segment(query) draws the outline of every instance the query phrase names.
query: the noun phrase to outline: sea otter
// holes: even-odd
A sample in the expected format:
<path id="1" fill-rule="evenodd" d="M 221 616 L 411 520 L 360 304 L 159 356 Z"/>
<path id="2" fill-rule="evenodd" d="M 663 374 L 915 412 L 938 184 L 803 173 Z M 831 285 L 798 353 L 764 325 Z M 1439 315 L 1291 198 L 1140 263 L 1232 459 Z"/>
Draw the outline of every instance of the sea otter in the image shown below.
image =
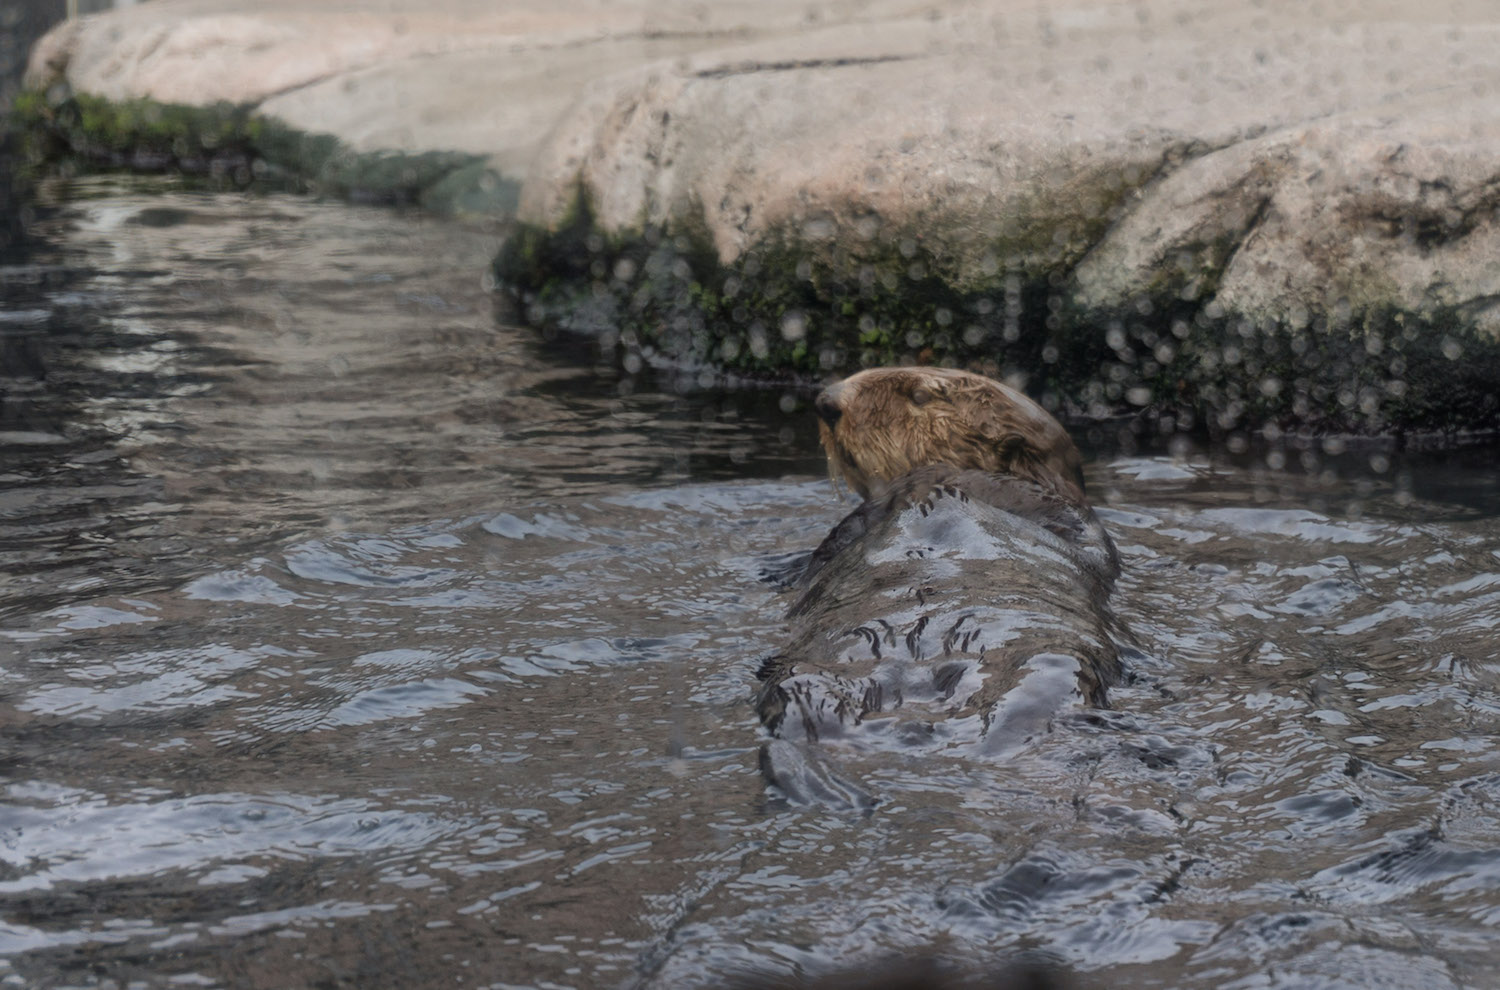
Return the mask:
<path id="1" fill-rule="evenodd" d="M 825 768 L 815 742 L 831 740 L 859 748 L 898 747 L 995 757 L 1014 751 L 1046 731 L 1055 713 L 1078 702 L 1104 707 L 1107 686 L 1119 677 L 1120 661 L 1107 600 L 1120 567 L 1114 544 L 1086 500 L 1080 455 L 1064 428 L 1041 407 L 1014 389 L 977 374 L 947 369 L 905 367 L 866 370 L 825 388 L 814 402 L 831 473 L 866 499 L 834 528 L 788 583 L 799 592 L 789 609 L 790 638 L 786 648 L 763 662 L 756 709 L 774 738 L 762 752 L 766 775 L 791 797 L 867 807 L 869 796 Z"/>

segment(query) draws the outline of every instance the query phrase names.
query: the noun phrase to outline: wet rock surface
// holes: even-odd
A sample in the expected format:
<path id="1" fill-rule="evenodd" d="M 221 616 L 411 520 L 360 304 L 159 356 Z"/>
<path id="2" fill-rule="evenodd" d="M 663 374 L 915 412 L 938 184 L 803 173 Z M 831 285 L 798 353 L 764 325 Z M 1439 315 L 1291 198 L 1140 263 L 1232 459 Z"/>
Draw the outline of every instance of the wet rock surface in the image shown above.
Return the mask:
<path id="1" fill-rule="evenodd" d="M 833 26 L 797 39 L 722 49 L 599 83 L 550 138 L 522 198 L 522 218 L 552 228 L 571 216 L 580 186 L 602 231 L 630 234 L 645 225 L 706 234 L 721 263 L 729 264 L 782 231 L 824 255 L 860 242 L 913 239 L 945 281 L 959 289 L 993 285 L 998 267 L 1076 276 L 1071 295 L 1086 306 L 1119 306 L 1164 281 L 1250 317 L 1282 319 L 1335 308 L 1462 306 L 1489 335 L 1500 329 L 1496 147 L 1500 140 L 1499 68 L 1490 57 L 1500 26 L 1475 8 L 1350 4 L 1319 8 L 1277 3 L 1228 7 L 1156 3 L 1100 8 L 1057 4 L 1042 12 L 1001 3 L 951 9 L 941 18 L 892 19 L 867 32 Z"/>
<path id="2" fill-rule="evenodd" d="M 810 373 L 901 361 L 957 362 L 1024 381 L 1054 409 L 1097 416 L 1143 408 L 1168 430 L 1195 423 L 1226 434 L 1242 428 L 1370 432 L 1493 427 L 1497 408 L 1483 396 L 1495 375 L 1500 289 L 1497 76 L 1484 54 L 1496 31 L 1475 8 L 1346 5 L 1311 11 L 1285 3 L 1229 8 L 1158 4 L 1023 12 L 998 4 L 864 34 L 828 28 L 825 45 L 788 59 L 766 44 L 716 52 L 596 85 L 549 139 L 521 196 L 521 217 L 539 230 L 531 255 L 501 268 L 541 317 L 588 327 L 637 322 L 646 347 L 752 368 L 793 366 Z M 603 245 L 606 277 L 569 296 L 587 277 L 545 256 L 546 248 L 584 245 Z M 608 249 L 643 238 L 651 247 L 621 266 Z"/>
<path id="3" fill-rule="evenodd" d="M 523 226 L 497 267 L 531 320 L 602 334 L 608 349 L 752 372 L 816 374 L 902 360 L 963 364 L 1013 378 L 1060 412 L 1096 416 L 1139 410 L 1164 429 L 1388 432 L 1492 429 L 1500 418 L 1492 384 L 1500 375 L 1500 62 L 1500 18 L 1476 0 L 1219 5 L 1170 0 L 1131 4 L 940 3 L 920 10 L 892 3 L 730 5 L 565 3 L 494 11 L 481 4 L 386 3 L 355 12 L 317 3 L 240 6 L 217 0 L 154 3 L 67 25 L 36 48 L 31 78 L 112 99 L 246 104 L 298 131 L 330 134 L 353 153 L 464 153 L 437 202 L 508 211 L 517 201 Z"/>

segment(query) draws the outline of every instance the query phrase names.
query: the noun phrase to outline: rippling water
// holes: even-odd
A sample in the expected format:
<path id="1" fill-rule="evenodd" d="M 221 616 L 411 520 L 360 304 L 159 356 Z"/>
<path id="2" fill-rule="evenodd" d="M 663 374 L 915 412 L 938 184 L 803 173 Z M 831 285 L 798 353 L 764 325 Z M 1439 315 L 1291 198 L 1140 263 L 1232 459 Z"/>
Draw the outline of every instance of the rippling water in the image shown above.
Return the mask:
<path id="1" fill-rule="evenodd" d="M 761 784 L 751 695 L 758 661 L 781 642 L 786 599 L 758 578 L 768 559 L 816 543 L 845 509 L 824 479 L 807 413 L 779 391 L 728 393 L 621 375 L 584 352 L 507 326 L 480 279 L 498 235 L 414 216 L 288 197 L 241 197 L 97 180 L 56 190 L 35 251 L 0 268 L 0 733 L 0 986 L 696 986 L 744 973 L 804 975 L 904 952 L 983 971 L 1021 958 L 1057 966 L 1066 985 L 1165 987 L 1492 987 L 1500 942 L 1500 493 L 1494 448 L 1419 457 L 1363 448 L 1146 455 L 1100 444 L 1088 480 L 1125 559 L 1114 606 L 1137 638 L 1111 711 L 1067 714 L 1043 740 L 1002 762 L 843 753 L 840 764 L 882 798 L 871 817 L 785 805 Z"/>

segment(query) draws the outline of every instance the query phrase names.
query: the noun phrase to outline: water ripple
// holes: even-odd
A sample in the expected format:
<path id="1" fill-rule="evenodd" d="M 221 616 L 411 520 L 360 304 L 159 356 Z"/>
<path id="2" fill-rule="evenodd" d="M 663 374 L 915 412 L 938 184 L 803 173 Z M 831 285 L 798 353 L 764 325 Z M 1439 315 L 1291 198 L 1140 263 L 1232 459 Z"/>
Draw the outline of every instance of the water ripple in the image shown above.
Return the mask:
<path id="1" fill-rule="evenodd" d="M 761 579 L 814 547 L 847 508 L 825 479 L 805 394 L 785 389 L 733 392 L 620 373 L 593 354 L 504 325 L 478 279 L 497 237 L 424 218 L 293 197 L 131 191 L 111 179 L 37 215 L 44 256 L 0 268 L 7 395 L 0 423 L 0 659 L 0 983 L 46 986 L 206 983 L 398 985 L 718 986 L 740 973 L 794 980 L 908 955 L 962 972 L 994 973 L 1018 959 L 1047 962 L 1067 985 L 1207 987 L 1491 986 L 1500 909 L 1500 790 L 1494 768 L 1500 701 L 1500 514 L 1493 452 L 1289 457 L 1199 449 L 1181 457 L 1108 454 L 1087 464 L 1088 482 L 1126 560 L 1111 606 L 1133 634 L 1109 711 L 1053 705 L 1067 671 L 1040 664 L 1006 758 L 923 758 L 902 747 L 828 748 L 841 774 L 882 797 L 867 817 L 786 804 L 762 783 L 752 697 L 761 660 L 785 642 L 787 597 Z M 939 715 L 933 733 L 978 732 Z"/>

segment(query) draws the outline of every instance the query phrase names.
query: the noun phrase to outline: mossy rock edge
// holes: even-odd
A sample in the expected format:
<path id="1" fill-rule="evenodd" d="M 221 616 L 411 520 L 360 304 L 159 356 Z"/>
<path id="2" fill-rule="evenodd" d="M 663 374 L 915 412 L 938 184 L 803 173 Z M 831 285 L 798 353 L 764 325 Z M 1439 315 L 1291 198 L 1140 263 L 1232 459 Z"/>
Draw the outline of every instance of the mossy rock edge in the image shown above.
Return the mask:
<path id="1" fill-rule="evenodd" d="M 105 169 L 178 173 L 209 178 L 224 187 L 264 186 L 327 194 L 358 201 L 391 204 L 419 203 L 437 213 L 503 216 L 513 211 L 517 185 L 488 169 L 484 157 L 461 152 L 355 153 L 332 135 L 304 132 L 246 106 L 223 103 L 201 106 L 167 104 L 148 99 L 113 101 L 59 86 L 46 90 L 19 93 L 11 109 L 10 126 L 24 179 Z"/>
<path id="2" fill-rule="evenodd" d="M 496 277 L 530 323 L 594 335 L 609 349 L 642 352 L 682 366 L 715 368 L 741 377 L 812 380 L 876 365 L 928 363 L 969 367 L 1017 382 L 1066 419 L 1135 415 L 1158 430 L 1240 431 L 1378 434 L 1494 432 L 1500 425 L 1500 343 L 1479 333 L 1459 307 L 1412 312 L 1385 305 L 1320 313 L 1301 321 L 1226 311 L 1214 298 L 1228 246 L 1205 243 L 1185 267 L 1161 275 L 1111 311 L 1079 305 L 1069 258 L 1038 261 L 1038 252 L 1018 253 L 1014 244 L 995 244 L 989 279 L 954 279 L 940 232 L 894 231 L 864 243 L 810 244 L 799 230 L 773 230 L 728 265 L 720 264 L 703 222 L 617 233 L 600 230 L 580 189 L 570 216 L 555 230 L 520 224 L 495 261 Z M 19 94 L 10 110 L 10 137 L 24 181 L 41 174 L 109 168 L 203 174 L 228 187 L 258 183 L 382 203 L 419 203 L 438 212 L 506 214 L 515 202 L 516 185 L 487 169 L 481 157 L 457 153 L 356 154 L 329 135 L 304 133 L 241 105 L 191 107 L 140 100 L 116 102 L 56 88 Z"/>
<path id="3" fill-rule="evenodd" d="M 1413 313 L 1385 305 L 1313 315 L 1302 322 L 1225 311 L 1214 298 L 1228 249 L 1205 244 L 1186 268 L 1163 275 L 1115 310 L 1078 305 L 1072 271 L 998 253 L 990 281 L 955 289 L 918 232 L 902 232 L 844 251 L 804 242 L 795 231 L 773 231 L 729 264 L 721 264 L 704 229 L 689 222 L 676 231 L 650 227 L 623 235 L 599 229 L 581 189 L 566 221 L 554 230 L 521 224 L 495 259 L 496 280 L 530 324 L 597 336 L 607 351 L 621 350 L 692 367 L 710 367 L 743 378 L 816 380 L 872 366 L 914 363 L 965 367 L 1014 381 L 1067 420 L 1133 416 L 1151 430 L 1204 432 L 1215 437 L 1241 432 L 1381 435 L 1487 433 L 1500 428 L 1500 344 L 1483 335 L 1456 308 Z"/>

